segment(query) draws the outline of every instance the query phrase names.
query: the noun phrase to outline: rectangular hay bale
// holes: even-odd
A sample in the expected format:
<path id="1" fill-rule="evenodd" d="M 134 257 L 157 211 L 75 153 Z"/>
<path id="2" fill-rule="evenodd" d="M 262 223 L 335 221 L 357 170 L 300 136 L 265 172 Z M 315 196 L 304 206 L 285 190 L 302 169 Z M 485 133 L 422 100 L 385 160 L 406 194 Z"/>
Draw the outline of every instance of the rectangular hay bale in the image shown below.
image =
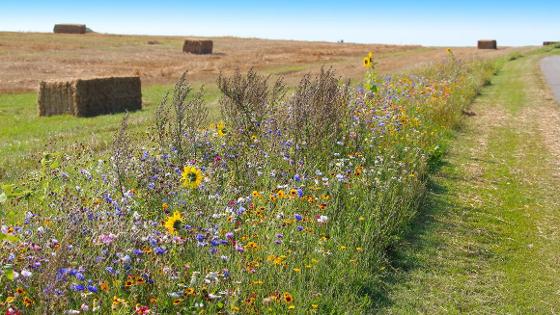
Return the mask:
<path id="1" fill-rule="evenodd" d="M 86 25 L 84 24 L 55 24 L 53 31 L 54 33 L 67 34 L 85 34 L 87 30 Z"/>
<path id="2" fill-rule="evenodd" d="M 99 115 L 138 110 L 142 108 L 141 87 L 141 82 L 139 77 L 109 77 L 105 78 L 81 79 L 63 82 L 41 82 L 38 98 L 38 107 L 40 116 L 48 116 L 62 114 L 70 114 L 81 117 L 89 117 Z"/>
<path id="3" fill-rule="evenodd" d="M 213 48 L 213 41 L 211 40 L 185 40 L 183 47 L 183 53 L 202 54 L 212 54 Z"/>
<path id="4" fill-rule="evenodd" d="M 478 49 L 497 49 L 497 41 L 495 40 L 479 40 L 478 43 Z"/>

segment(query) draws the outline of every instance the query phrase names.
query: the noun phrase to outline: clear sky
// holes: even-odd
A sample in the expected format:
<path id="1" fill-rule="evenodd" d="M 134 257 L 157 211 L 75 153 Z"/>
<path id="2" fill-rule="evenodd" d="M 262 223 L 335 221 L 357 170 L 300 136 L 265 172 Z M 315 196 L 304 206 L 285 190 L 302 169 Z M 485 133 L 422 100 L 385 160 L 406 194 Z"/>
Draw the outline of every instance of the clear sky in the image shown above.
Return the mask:
<path id="1" fill-rule="evenodd" d="M 477 39 L 497 39 L 500 45 L 527 45 L 540 44 L 545 40 L 560 40 L 560 0 L 505 1 L 477 0 L 467 1 L 441 0 L 418 1 L 408 0 L 364 1 L 348 0 L 344 1 L 316 0 L 263 1 L 249 0 L 213 1 L 167 0 L 153 1 L 83 0 L 61 1 L 39 0 L 0 0 L 0 31 L 30 31 L 51 32 L 54 23 L 84 23 L 96 32 L 132 34 L 216 36 L 225 35 L 280 39 L 317 40 L 335 41 L 342 39 L 348 42 L 408 44 L 447 46 L 458 46 L 473 45 Z"/>

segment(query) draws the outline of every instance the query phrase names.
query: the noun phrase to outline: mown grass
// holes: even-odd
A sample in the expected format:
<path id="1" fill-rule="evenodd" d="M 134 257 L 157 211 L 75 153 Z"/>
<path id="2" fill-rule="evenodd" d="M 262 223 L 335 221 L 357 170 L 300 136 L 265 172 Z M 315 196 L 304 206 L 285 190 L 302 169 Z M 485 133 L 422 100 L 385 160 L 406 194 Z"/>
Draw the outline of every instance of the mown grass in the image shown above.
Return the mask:
<path id="1" fill-rule="evenodd" d="M 477 115 L 468 121 L 452 142 L 450 154 L 441 165 L 441 171 L 434 177 L 426 204 L 408 239 L 394 249 L 394 269 L 386 280 L 386 293 L 380 296 L 381 305 L 377 312 L 389 314 L 422 313 L 431 314 L 546 314 L 559 312 L 557 253 L 560 249 L 557 236 L 560 199 L 556 193 L 560 185 L 555 169 L 554 149 L 546 142 L 543 128 L 559 128 L 554 125 L 542 125 L 547 121 L 546 116 L 554 116 L 559 109 L 544 99 L 537 64 L 543 53 L 557 53 L 552 50 L 544 49 L 507 63 L 472 108 Z"/>

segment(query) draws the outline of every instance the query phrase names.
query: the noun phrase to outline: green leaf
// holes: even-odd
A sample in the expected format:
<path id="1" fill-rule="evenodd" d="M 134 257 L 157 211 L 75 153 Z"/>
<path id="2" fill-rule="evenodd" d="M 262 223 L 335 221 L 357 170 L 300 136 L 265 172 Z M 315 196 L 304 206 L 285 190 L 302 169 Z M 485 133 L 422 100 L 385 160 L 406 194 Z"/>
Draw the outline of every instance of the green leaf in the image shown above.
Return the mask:
<path id="1" fill-rule="evenodd" d="M 3 191 L 0 195 L 0 203 L 5 203 L 7 200 L 8 199 L 6 193 L 4 192 Z"/>
<path id="2" fill-rule="evenodd" d="M 14 242 L 12 243 L 19 241 L 19 238 L 15 236 L 11 235 L 7 235 L 3 233 L 0 233 L 0 241 L 5 241 L 3 240 L 10 242 Z"/>
<path id="3" fill-rule="evenodd" d="M 4 273 L 8 280 L 13 281 L 14 279 L 14 272 L 12 268 L 13 267 L 9 267 L 5 269 Z"/>

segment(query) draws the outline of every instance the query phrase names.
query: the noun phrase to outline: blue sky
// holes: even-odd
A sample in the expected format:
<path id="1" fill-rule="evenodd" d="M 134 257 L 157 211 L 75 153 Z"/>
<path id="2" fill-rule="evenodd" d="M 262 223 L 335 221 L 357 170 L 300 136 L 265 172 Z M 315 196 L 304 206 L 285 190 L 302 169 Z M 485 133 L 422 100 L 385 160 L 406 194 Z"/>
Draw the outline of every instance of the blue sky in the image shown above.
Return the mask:
<path id="1" fill-rule="evenodd" d="M 332 1 L 328 0 L 294 1 L 200 1 L 178 0 L 144 1 L 93 0 L 89 1 L 0 0 L 0 31 L 33 31 L 50 32 L 54 23 L 84 23 L 97 32 L 133 34 L 218 36 L 225 35 L 281 39 L 316 40 L 335 41 L 341 39 L 349 42 L 408 44 L 447 46 L 458 46 L 473 45 L 479 38 L 497 39 L 500 45 L 524 45 L 539 44 L 546 40 L 560 40 L 560 0 L 550 1 L 481 1 L 477 0 L 460 2 L 449 0 L 412 1 L 398 0 L 376 1 Z"/>

